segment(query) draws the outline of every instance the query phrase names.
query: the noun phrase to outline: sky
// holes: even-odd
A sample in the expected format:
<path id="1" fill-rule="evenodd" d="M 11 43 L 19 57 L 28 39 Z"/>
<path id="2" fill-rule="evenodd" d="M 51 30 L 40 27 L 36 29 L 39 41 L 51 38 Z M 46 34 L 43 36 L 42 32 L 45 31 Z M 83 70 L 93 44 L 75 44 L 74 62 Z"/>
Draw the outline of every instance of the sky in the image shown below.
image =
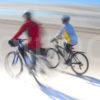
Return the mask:
<path id="1" fill-rule="evenodd" d="M 36 4 L 82 4 L 87 5 L 85 4 L 89 5 L 98 4 L 100 5 L 100 0 L 0 0 L 0 3 L 19 3 L 26 4 L 24 3 L 29 4 L 33 4 L 31 3 Z M 18 11 L 14 9 L 0 9 L 0 15 L 15 15 L 15 14 L 19 16 L 20 14 L 21 16 L 23 12 L 26 12 L 24 11 L 20 11 L 22 10 Z M 50 15 L 46 12 L 35 12 L 34 15 L 38 16 L 42 15 L 40 16 L 45 16 L 43 15 L 47 16 Z M 54 13 L 49 13 L 52 15 L 54 15 Z"/>
<path id="2" fill-rule="evenodd" d="M 100 4 L 100 0 L 0 0 L 0 3 L 49 3 L 62 4 L 70 3 L 73 4 Z"/>

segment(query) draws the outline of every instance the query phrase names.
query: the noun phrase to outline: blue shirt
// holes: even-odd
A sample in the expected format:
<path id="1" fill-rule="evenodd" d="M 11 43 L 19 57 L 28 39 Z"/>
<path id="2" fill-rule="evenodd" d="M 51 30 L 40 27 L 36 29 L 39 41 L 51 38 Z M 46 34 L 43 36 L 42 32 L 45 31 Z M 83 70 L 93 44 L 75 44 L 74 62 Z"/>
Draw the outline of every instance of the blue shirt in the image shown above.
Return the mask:
<path id="1" fill-rule="evenodd" d="M 67 25 L 66 23 L 60 33 L 61 34 L 63 34 L 66 30 L 66 32 L 69 36 L 70 40 L 70 44 L 72 45 L 76 45 L 78 41 L 78 39 L 75 31 L 73 26 L 72 25 L 68 23 Z"/>

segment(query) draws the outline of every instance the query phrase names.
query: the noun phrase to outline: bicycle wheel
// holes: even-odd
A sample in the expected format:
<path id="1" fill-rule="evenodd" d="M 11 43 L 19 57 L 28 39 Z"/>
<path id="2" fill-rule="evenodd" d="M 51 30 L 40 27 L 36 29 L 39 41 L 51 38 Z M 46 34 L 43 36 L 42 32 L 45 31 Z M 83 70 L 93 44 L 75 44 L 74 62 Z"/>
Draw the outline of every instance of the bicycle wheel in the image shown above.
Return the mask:
<path id="1" fill-rule="evenodd" d="M 47 51 L 47 56 L 46 57 L 49 69 L 50 68 L 55 68 L 59 65 L 60 61 L 60 57 L 56 50 L 52 48 L 49 48 Z"/>
<path id="2" fill-rule="evenodd" d="M 8 74 L 12 77 L 16 77 L 20 75 L 23 70 L 23 63 L 21 58 L 19 54 L 15 52 L 11 52 L 9 53 L 8 53 L 5 59 L 5 68 Z"/>
<path id="3" fill-rule="evenodd" d="M 81 75 L 87 72 L 89 67 L 89 62 L 86 56 L 84 56 L 86 55 L 80 52 L 76 52 L 71 58 L 71 67 L 74 72 L 79 75 Z"/>

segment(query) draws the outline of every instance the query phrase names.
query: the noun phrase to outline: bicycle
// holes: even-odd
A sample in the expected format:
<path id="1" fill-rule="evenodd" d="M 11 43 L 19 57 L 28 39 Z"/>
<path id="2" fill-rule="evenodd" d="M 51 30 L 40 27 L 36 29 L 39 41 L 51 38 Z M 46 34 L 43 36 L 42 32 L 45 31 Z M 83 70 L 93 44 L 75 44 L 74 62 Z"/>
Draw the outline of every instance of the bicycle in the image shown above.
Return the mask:
<path id="1" fill-rule="evenodd" d="M 60 58 L 62 57 L 67 65 L 71 66 L 72 69 L 76 74 L 81 75 L 87 72 L 89 67 L 89 63 L 88 59 L 85 54 L 84 52 L 78 51 L 74 51 L 74 48 L 71 46 L 67 51 L 65 44 L 64 47 L 61 47 L 58 43 L 58 39 L 54 38 L 52 41 L 51 39 L 51 43 L 55 43 L 53 42 L 57 43 L 55 44 L 55 48 L 49 48 L 47 52 L 47 61 L 52 65 L 48 67 L 52 68 L 56 68 L 60 63 Z M 84 61 L 86 62 L 83 62 Z"/>
<path id="2" fill-rule="evenodd" d="M 34 74 L 35 71 L 36 73 L 36 63 L 38 65 L 39 62 L 40 64 L 43 60 L 43 64 L 45 60 L 46 63 L 46 60 L 43 56 L 37 55 L 32 52 L 32 50 L 26 49 L 25 50 L 23 42 L 27 40 L 25 39 L 17 39 L 16 42 L 16 47 L 17 47 L 19 48 L 15 51 L 12 51 L 8 53 L 5 59 L 5 68 L 8 74 L 13 77 L 17 77 L 23 72 L 23 68 L 24 62 L 27 67 L 29 71 L 29 73 Z M 33 59 L 34 57 L 34 61 Z"/>

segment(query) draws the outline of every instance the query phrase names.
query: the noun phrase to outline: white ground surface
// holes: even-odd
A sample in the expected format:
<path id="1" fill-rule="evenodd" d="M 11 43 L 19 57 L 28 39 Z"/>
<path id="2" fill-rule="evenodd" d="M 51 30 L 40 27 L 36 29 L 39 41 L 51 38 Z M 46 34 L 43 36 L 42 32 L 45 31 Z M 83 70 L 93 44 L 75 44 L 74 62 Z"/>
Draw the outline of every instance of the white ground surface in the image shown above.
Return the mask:
<path id="1" fill-rule="evenodd" d="M 17 28 L 18 26 L 16 25 L 0 24 L 0 44 L 1 42 L 0 51 L 0 100 L 43 100 L 100 100 L 100 59 L 100 55 L 99 50 L 100 52 L 100 48 L 98 45 L 100 42 L 98 38 L 97 37 L 100 37 L 100 35 L 92 34 L 79 34 L 79 37 L 81 41 L 78 48 L 87 52 L 90 63 L 90 68 L 88 72 L 82 77 L 79 77 L 74 74 L 71 70 L 71 69 L 66 66 L 62 64 L 60 65 L 58 69 L 52 70 L 46 70 L 46 74 L 44 75 L 45 77 L 38 79 L 38 83 L 31 75 L 30 76 L 26 69 L 24 71 L 20 77 L 16 79 L 11 78 L 6 72 L 4 68 L 4 63 L 3 65 L 4 58 L 7 53 L 7 52 L 11 51 L 11 49 L 7 44 L 7 42 L 10 38 Z M 48 33 L 56 33 L 56 31 L 54 30 L 49 30 Z M 95 45 L 91 45 L 95 42 L 92 41 L 95 36 L 96 38 Z M 47 42 L 43 45 L 46 46 L 48 42 L 49 43 L 50 40 L 48 40 L 48 41 L 45 39 Z M 52 36 L 52 35 L 53 34 L 49 35 Z M 91 47 L 94 46 L 96 47 Z"/>

